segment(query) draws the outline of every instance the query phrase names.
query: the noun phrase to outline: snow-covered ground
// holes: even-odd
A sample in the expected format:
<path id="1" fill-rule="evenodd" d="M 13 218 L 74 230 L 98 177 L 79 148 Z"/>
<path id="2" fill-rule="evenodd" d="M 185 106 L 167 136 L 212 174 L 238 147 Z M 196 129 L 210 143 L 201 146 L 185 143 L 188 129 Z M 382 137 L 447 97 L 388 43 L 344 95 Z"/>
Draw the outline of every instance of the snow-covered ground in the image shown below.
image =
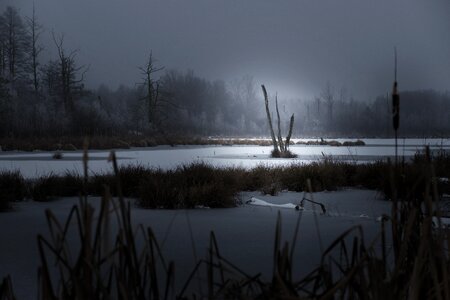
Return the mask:
<path id="1" fill-rule="evenodd" d="M 336 160 L 343 160 L 355 162 L 364 162 L 378 160 L 387 157 L 391 157 L 395 154 L 394 143 L 393 139 L 364 139 L 366 146 L 354 147 L 345 147 L 293 145 L 290 150 L 299 156 L 294 159 L 274 159 L 269 157 L 272 147 L 268 146 L 179 146 L 175 147 L 163 146 L 148 148 L 138 148 L 126 150 L 116 150 L 120 165 L 137 164 L 165 169 L 176 167 L 180 165 L 198 161 L 203 161 L 216 166 L 236 166 L 250 168 L 262 164 L 275 166 L 296 163 L 306 163 L 322 159 L 326 156 L 331 156 Z M 19 152 L 0 152 L 0 170 L 20 170 L 25 177 L 34 177 L 52 172 L 57 174 L 72 171 L 82 172 L 81 151 L 68 151 L 63 153 L 63 158 L 59 160 L 51 158 L 54 152 L 35 152 L 31 153 Z M 450 139 L 399 139 L 399 155 L 409 157 L 418 151 L 423 149 L 424 145 L 429 145 L 434 149 L 450 149 Z M 106 161 L 110 151 L 90 151 L 89 168 L 91 172 L 106 172 L 111 170 L 111 165 Z M 342 142 L 349 139 L 337 139 Z"/>
<path id="2" fill-rule="evenodd" d="M 284 192 L 276 196 L 263 196 L 257 192 L 242 192 L 239 197 L 243 205 L 235 208 L 225 209 L 161 210 L 148 210 L 132 207 L 132 218 L 134 223 L 152 227 L 162 247 L 167 260 L 174 260 L 176 268 L 176 286 L 184 283 L 189 273 L 194 267 L 194 256 L 189 229 L 191 227 L 196 252 L 199 258 L 206 256 L 210 230 L 215 232 L 222 255 L 252 275 L 260 272 L 268 279 L 272 271 L 272 255 L 277 215 L 279 211 L 282 219 L 282 235 L 285 240 L 292 241 L 297 218 L 301 217 L 300 230 L 298 235 L 294 260 L 294 274 L 298 278 L 312 270 L 319 263 L 321 249 L 326 248 L 340 233 L 354 225 L 362 225 L 367 243 L 372 241 L 379 231 L 381 225 L 376 219 L 384 213 L 389 214 L 390 208 L 389 203 L 381 199 L 379 194 L 373 191 L 348 189 L 343 191 L 314 193 L 312 197 L 326 206 L 327 213 L 323 215 L 318 207 L 314 209 L 309 203 L 305 204 L 304 210 L 295 210 L 291 205 L 298 205 L 304 193 Z M 67 218 L 70 208 L 78 201 L 72 197 L 48 203 L 24 202 L 15 204 L 14 211 L 0 214 L 0 278 L 10 273 L 18 299 L 34 299 L 37 291 L 37 268 L 39 263 L 36 237 L 38 233 L 48 233 L 44 212 L 49 207 L 61 221 Z M 266 206 L 244 204 L 253 198 L 264 202 Z M 93 198 L 89 200 L 95 207 L 99 208 L 99 198 Z M 318 217 L 318 226 L 313 218 Z M 270 204 L 282 205 L 276 208 Z"/>

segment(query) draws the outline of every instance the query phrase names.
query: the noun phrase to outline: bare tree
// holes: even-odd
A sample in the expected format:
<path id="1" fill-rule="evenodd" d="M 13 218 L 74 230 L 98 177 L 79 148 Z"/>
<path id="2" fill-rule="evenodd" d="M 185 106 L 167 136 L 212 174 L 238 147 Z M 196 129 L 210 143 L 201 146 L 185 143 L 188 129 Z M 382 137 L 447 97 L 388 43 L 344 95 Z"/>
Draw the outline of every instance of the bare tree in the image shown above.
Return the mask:
<path id="1" fill-rule="evenodd" d="M 43 31 L 43 27 L 37 20 L 35 13 L 35 7 L 33 3 L 33 11 L 31 17 L 27 17 L 26 22 L 27 20 L 28 33 L 31 39 L 30 48 L 29 52 L 31 60 L 31 70 L 32 74 L 33 86 L 35 94 L 38 94 L 39 88 L 38 70 L 39 66 L 39 56 L 43 49 L 39 43 L 40 36 Z"/>
<path id="2" fill-rule="evenodd" d="M 149 123 L 155 125 L 153 126 L 158 126 L 160 121 L 157 111 L 161 109 L 162 103 L 160 98 L 159 87 L 160 86 L 159 81 L 154 79 L 154 74 L 164 69 L 164 67 L 155 67 L 155 61 L 153 58 L 151 51 L 145 67 L 140 67 L 141 73 L 143 81 L 141 84 L 145 89 L 145 93 L 141 100 L 145 100 L 147 110 L 147 114 Z"/>
<path id="3" fill-rule="evenodd" d="M 5 30 L 6 26 L 5 19 L 1 14 L 0 17 L 0 78 L 6 79 L 5 78 L 6 74 L 7 62 L 6 39 L 7 36 Z"/>
<path id="4" fill-rule="evenodd" d="M 89 68 L 85 66 L 76 66 L 76 55 L 78 50 L 71 51 L 70 53 L 67 53 L 64 47 L 64 34 L 57 37 L 52 33 L 53 40 L 58 52 L 58 62 L 57 62 L 59 70 L 58 75 L 58 82 L 56 86 L 63 101 L 64 109 L 65 113 L 73 113 L 75 108 L 74 103 L 75 97 L 82 95 L 84 87 L 84 77 Z"/>
<path id="5" fill-rule="evenodd" d="M 252 129 L 252 125 L 255 121 L 259 114 L 258 106 L 256 104 L 256 98 L 255 85 L 254 80 L 252 76 L 247 75 L 242 78 L 242 86 L 243 98 L 245 102 L 245 116 L 244 123 L 245 128 L 247 135 Z"/>
<path id="6" fill-rule="evenodd" d="M 20 16 L 15 8 L 8 6 L 3 14 L 0 31 L 2 32 L 2 46 L 3 50 L 2 65 L 7 71 L 7 76 L 9 81 L 13 86 L 19 76 L 24 74 L 26 57 L 25 57 L 28 39 L 25 27 Z"/>
<path id="7" fill-rule="evenodd" d="M 320 97 L 316 97 L 315 99 L 317 107 L 317 117 L 320 117 Z"/>
<path id="8" fill-rule="evenodd" d="M 328 115 L 327 115 L 329 123 L 330 121 L 331 123 L 333 119 L 333 115 L 334 95 L 334 90 L 332 86 L 328 80 L 325 88 L 321 95 L 321 97 L 325 102 L 327 106 L 327 111 Z"/>

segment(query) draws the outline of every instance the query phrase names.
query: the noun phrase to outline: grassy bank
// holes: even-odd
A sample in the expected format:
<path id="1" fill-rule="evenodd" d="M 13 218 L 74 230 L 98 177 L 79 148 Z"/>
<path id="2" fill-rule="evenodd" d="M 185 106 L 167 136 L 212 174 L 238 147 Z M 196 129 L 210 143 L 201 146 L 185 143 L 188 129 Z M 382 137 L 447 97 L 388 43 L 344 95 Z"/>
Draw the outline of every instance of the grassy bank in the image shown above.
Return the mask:
<path id="1" fill-rule="evenodd" d="M 19 201 L 24 198 L 30 198 L 36 201 L 49 201 L 58 197 L 78 196 L 82 190 L 89 195 L 101 196 L 105 185 L 109 187 L 112 194 L 116 197 L 120 192 L 125 197 L 136 198 L 139 205 L 146 208 L 193 208 L 197 206 L 220 207 L 232 207 L 236 205 L 236 196 L 239 191 L 260 191 L 265 194 L 275 195 L 282 190 L 297 191 L 307 191 L 306 181 L 310 180 L 313 191 L 334 190 L 344 187 L 358 187 L 379 190 L 388 198 L 420 197 L 424 190 L 425 178 L 427 165 L 431 162 L 436 172 L 437 184 L 440 191 L 448 193 L 448 183 L 438 178 L 450 178 L 450 154 L 443 152 L 427 158 L 425 154 L 417 154 L 413 160 L 395 167 L 389 162 L 385 161 L 363 164 L 354 164 L 326 159 L 308 164 L 295 164 L 279 167 L 260 166 L 250 169 L 230 167 L 226 168 L 217 168 L 204 163 L 195 163 L 181 166 L 172 170 L 165 170 L 132 165 L 119 168 L 118 173 L 121 183 L 121 190 L 117 190 L 117 180 L 113 174 L 96 174 L 84 180 L 82 176 L 76 173 L 68 173 L 61 175 L 49 175 L 27 181 L 17 172 L 0 172 L 0 208 L 7 209 L 12 201 Z M 394 181 L 396 189 L 394 194 L 391 181 Z"/>

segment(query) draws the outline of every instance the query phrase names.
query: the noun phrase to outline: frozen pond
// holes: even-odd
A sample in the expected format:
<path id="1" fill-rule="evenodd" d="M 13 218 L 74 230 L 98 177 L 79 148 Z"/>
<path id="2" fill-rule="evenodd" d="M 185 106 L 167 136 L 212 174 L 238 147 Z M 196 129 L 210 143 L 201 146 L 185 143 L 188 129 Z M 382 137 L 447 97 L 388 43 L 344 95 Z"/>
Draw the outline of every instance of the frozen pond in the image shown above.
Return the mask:
<path id="1" fill-rule="evenodd" d="M 180 287 L 193 269 L 195 264 L 193 245 L 198 258 L 206 258 L 209 241 L 210 230 L 215 232 L 221 253 L 226 258 L 250 274 L 254 275 L 261 272 L 264 279 L 270 280 L 277 215 L 279 211 L 282 219 L 282 239 L 288 241 L 292 241 L 296 222 L 301 217 L 294 259 L 294 275 L 296 279 L 307 274 L 319 263 L 321 250 L 325 248 L 342 232 L 354 225 L 360 225 L 364 228 L 365 240 L 367 244 L 375 238 L 380 229 L 381 223 L 376 220 L 383 213 L 389 214 L 391 204 L 381 199 L 377 192 L 366 190 L 349 190 L 335 192 L 314 193 L 314 199 L 323 203 L 327 209 L 326 214 L 321 214 L 318 208 L 315 212 L 309 204 L 305 205 L 305 210 L 300 211 L 290 208 L 278 208 L 267 206 L 244 205 L 239 207 L 227 209 L 165 210 L 148 210 L 136 208 L 131 209 L 133 223 L 151 227 L 162 247 L 166 260 L 174 260 L 176 272 L 176 286 Z M 14 211 L 0 214 L 0 272 L 0 278 L 10 273 L 18 299 L 27 299 L 36 298 L 37 282 L 37 269 L 39 262 L 36 237 L 38 233 L 47 234 L 48 230 L 44 214 L 45 209 L 50 208 L 60 220 L 65 220 L 71 207 L 76 203 L 76 199 L 68 198 L 48 203 L 28 202 L 16 203 Z M 302 193 L 285 192 L 275 196 L 263 196 L 256 192 L 245 192 L 240 195 L 243 204 L 254 196 L 265 202 L 280 205 L 291 203 L 296 204 L 304 197 Z M 94 207 L 99 207 L 99 198 L 92 198 L 91 202 Z M 315 214 L 319 218 L 316 226 Z M 72 245 L 73 250 L 78 246 Z"/>
<path id="2" fill-rule="evenodd" d="M 291 159 L 273 159 L 269 157 L 272 147 L 268 146 L 178 146 L 174 147 L 162 146 L 147 148 L 138 148 L 126 150 L 116 150 L 120 165 L 137 164 L 164 169 L 176 167 L 180 165 L 198 161 L 203 161 L 216 166 L 236 166 L 250 168 L 261 164 L 272 165 L 283 165 L 295 163 L 306 163 L 322 159 L 326 156 L 331 156 L 335 159 L 356 162 L 362 162 L 373 161 L 391 157 L 395 154 L 394 139 L 363 139 L 367 146 L 353 147 L 339 146 L 341 147 L 296 145 L 291 146 L 291 151 L 297 154 L 299 158 Z M 0 152 L 0 170 L 20 170 L 25 177 L 34 177 L 52 172 L 57 174 L 72 171 L 82 172 L 81 151 L 65 151 L 61 160 L 52 159 L 53 152 Z M 450 139 L 400 139 L 398 151 L 399 156 L 410 157 L 427 145 L 434 149 L 450 149 Z M 91 172 L 105 172 L 111 170 L 111 166 L 107 161 L 109 151 L 90 151 L 89 168 Z M 342 142 L 350 139 L 335 139 Z M 301 141 L 294 138 L 294 142 Z"/>

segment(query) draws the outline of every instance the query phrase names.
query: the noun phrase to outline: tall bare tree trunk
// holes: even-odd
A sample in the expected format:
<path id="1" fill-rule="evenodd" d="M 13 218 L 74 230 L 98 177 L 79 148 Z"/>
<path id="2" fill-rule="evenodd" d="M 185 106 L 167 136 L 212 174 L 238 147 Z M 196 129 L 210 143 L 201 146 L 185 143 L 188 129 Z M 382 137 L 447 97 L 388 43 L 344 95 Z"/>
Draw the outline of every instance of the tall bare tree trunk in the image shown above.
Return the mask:
<path id="1" fill-rule="evenodd" d="M 294 122 L 294 115 L 293 113 L 290 119 L 289 131 L 287 137 L 286 135 L 285 147 L 285 151 L 288 151 L 289 146 L 291 137 L 292 135 L 293 128 Z"/>
<path id="2" fill-rule="evenodd" d="M 275 152 L 279 152 L 278 145 L 274 132 L 273 128 L 272 121 L 269 108 L 268 97 L 266 89 L 264 85 L 261 85 L 263 91 L 265 103 L 266 112 L 269 125 L 269 127 L 273 144 L 274 150 Z"/>
<path id="3" fill-rule="evenodd" d="M 285 146 L 283 146 L 283 141 L 281 133 L 281 123 L 279 111 L 278 105 L 277 94 L 276 96 L 276 110 L 277 116 L 278 134 L 278 138 L 279 148 L 281 152 L 285 151 Z"/>

